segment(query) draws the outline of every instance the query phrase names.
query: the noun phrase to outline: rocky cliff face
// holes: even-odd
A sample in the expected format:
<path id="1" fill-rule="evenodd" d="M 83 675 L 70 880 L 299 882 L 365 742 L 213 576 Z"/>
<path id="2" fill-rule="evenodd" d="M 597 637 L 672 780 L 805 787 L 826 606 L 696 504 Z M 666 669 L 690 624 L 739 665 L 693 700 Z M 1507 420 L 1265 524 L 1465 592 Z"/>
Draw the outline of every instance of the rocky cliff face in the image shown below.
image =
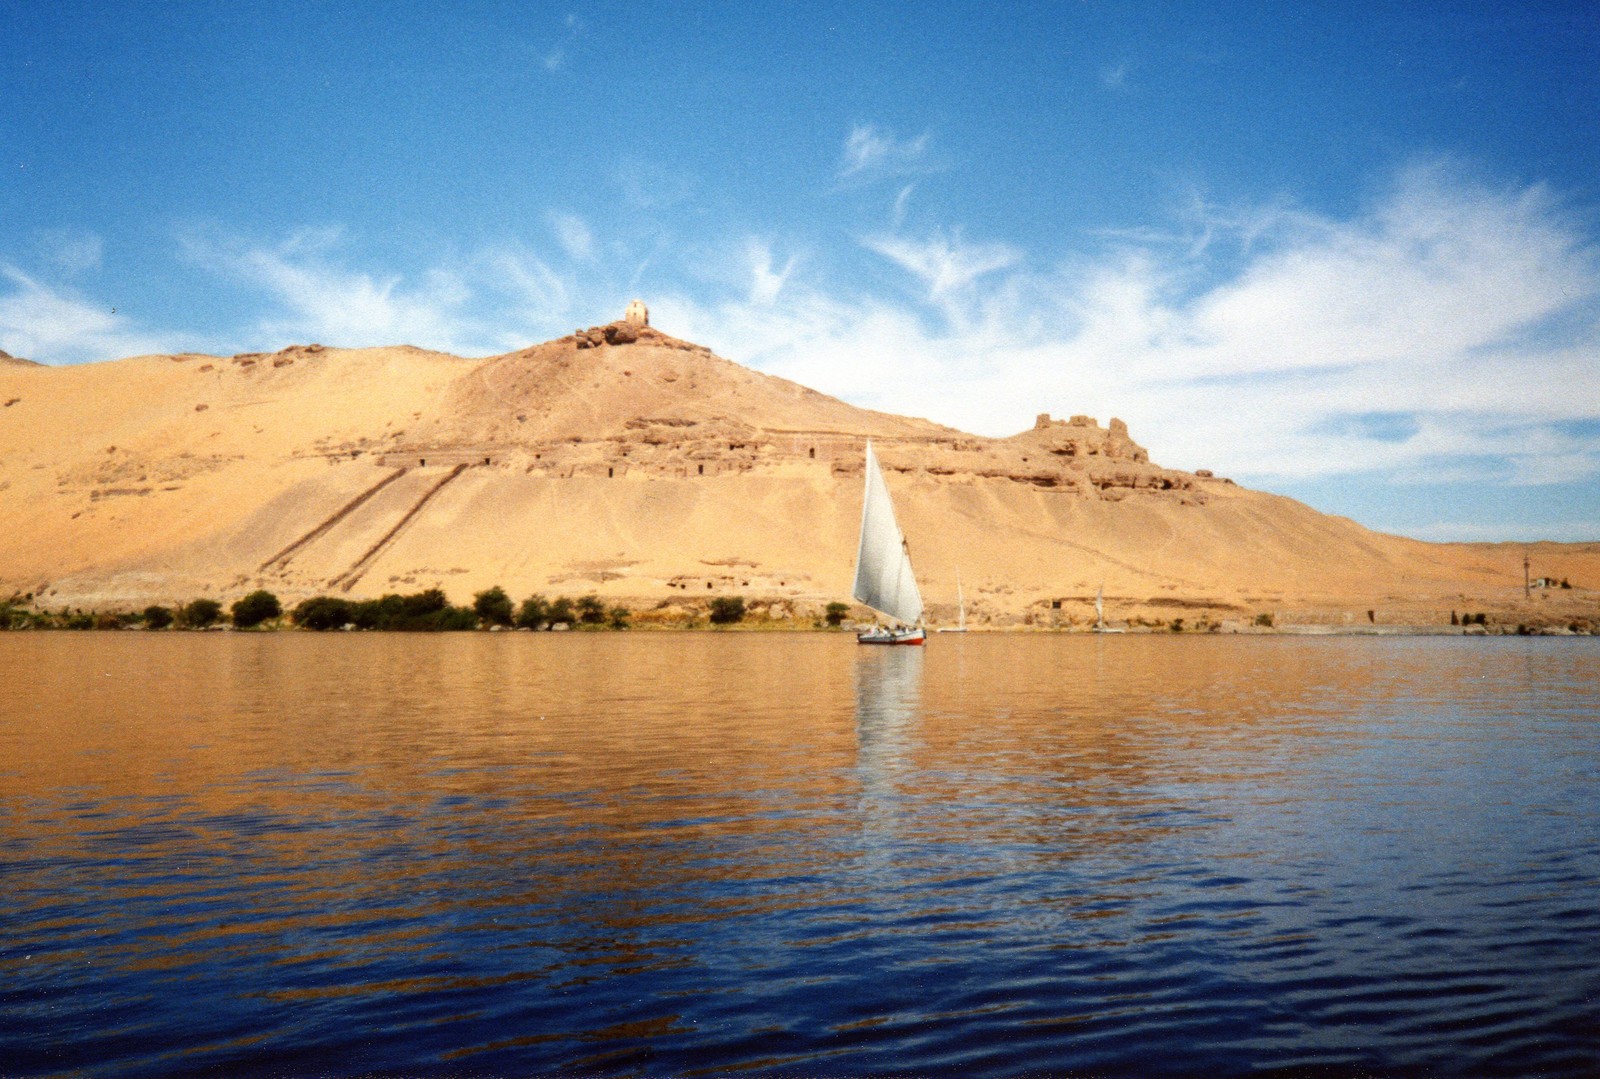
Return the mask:
<path id="1" fill-rule="evenodd" d="M 846 477 L 860 473 L 866 439 L 874 439 L 886 469 L 958 480 L 999 480 L 1066 495 L 1115 501 L 1133 494 L 1165 496 L 1192 504 L 1205 500 L 1196 476 L 1158 467 L 1117 418 L 1106 429 L 1087 416 L 1058 421 L 1041 414 L 1034 427 L 1008 439 L 982 438 L 917 419 L 864 411 L 784 380 L 758 374 L 648 326 L 621 320 L 488 361 L 451 387 L 439 404 L 390 449 L 384 460 L 514 468 L 550 478 L 646 476 L 680 478 L 811 469 Z"/>

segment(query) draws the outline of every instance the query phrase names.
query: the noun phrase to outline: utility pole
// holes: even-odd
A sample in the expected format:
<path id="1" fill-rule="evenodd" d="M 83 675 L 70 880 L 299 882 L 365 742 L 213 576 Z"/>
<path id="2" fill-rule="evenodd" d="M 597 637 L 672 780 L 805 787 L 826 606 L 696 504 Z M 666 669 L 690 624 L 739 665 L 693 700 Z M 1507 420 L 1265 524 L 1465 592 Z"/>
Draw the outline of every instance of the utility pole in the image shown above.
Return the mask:
<path id="1" fill-rule="evenodd" d="M 1524 587 L 1525 599 L 1531 598 L 1530 560 L 1527 550 L 1525 547 L 1524 558 L 1524 574 L 1525 580 Z"/>

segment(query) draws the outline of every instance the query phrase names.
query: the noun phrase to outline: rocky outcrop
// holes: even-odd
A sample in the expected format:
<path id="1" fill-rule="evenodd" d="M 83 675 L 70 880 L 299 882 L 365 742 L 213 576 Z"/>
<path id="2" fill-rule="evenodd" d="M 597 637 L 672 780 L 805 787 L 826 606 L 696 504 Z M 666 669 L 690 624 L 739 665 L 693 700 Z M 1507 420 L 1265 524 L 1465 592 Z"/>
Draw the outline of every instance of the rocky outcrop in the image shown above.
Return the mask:
<path id="1" fill-rule="evenodd" d="M 1185 505 L 1204 502 L 1204 495 L 1198 491 L 1196 475 L 1162 468 L 1150 462 L 1148 451 L 1133 440 L 1124 421 L 1113 417 L 1104 429 L 1093 417 L 1078 414 L 1066 420 L 1055 420 L 1047 413 L 1040 413 L 1031 429 L 1000 442 L 1026 469 L 1013 472 L 1011 477 L 1021 482 L 1110 501 L 1120 500 L 1135 492 L 1177 492 Z"/>
<path id="2" fill-rule="evenodd" d="M 571 338 L 578 349 L 587 349 L 599 347 L 603 345 L 623 345 L 637 343 L 648 329 L 644 324 L 627 320 L 623 320 L 600 326 L 579 330 L 575 330 Z"/>
<path id="3" fill-rule="evenodd" d="M 1048 413 L 1042 413 L 1037 418 L 1032 430 L 1015 437 L 1014 441 L 1025 442 L 1056 456 L 1070 458 L 1088 458 L 1097 457 L 1145 463 L 1149 461 L 1148 451 L 1131 440 L 1126 423 L 1113 417 L 1108 428 L 1101 428 L 1093 417 L 1077 415 L 1068 420 L 1053 420 Z"/>
<path id="4" fill-rule="evenodd" d="M 859 410 L 809 390 L 718 359 L 705 349 L 625 318 L 490 361 L 458 381 L 442 398 L 436 417 L 421 418 L 394 447 L 393 460 L 461 461 L 505 467 L 553 479 L 709 478 L 734 474 L 791 474 L 813 470 L 839 478 L 859 475 L 866 439 L 872 438 L 886 470 L 965 483 L 1005 481 L 1062 497 L 1116 501 L 1129 497 L 1170 499 L 1186 506 L 1205 501 L 1196 476 L 1155 466 L 1120 418 L 1103 427 L 1089 415 L 1059 421 L 1041 413 L 1032 428 L 1008 438 L 981 438 L 933 424 Z"/>

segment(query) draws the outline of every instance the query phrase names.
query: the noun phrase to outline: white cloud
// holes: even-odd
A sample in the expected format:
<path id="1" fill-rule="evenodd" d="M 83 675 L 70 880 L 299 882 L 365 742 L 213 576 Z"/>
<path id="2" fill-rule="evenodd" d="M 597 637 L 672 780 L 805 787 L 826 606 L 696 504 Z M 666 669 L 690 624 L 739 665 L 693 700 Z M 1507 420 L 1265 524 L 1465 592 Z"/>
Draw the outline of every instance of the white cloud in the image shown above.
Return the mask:
<path id="1" fill-rule="evenodd" d="M 928 148 L 931 136 L 926 132 L 912 139 L 901 139 L 871 124 L 856 124 L 847 136 L 834 178 L 840 182 L 868 183 L 886 178 L 930 171 Z"/>
<path id="2" fill-rule="evenodd" d="M 916 186 L 913 182 L 903 186 L 897 195 L 892 206 L 891 217 L 891 228 L 898 231 L 904 223 L 910 198 Z"/>
<path id="3" fill-rule="evenodd" d="M 1434 542 L 1490 543 L 1513 542 L 1592 542 L 1600 532 L 1600 520 L 1578 520 L 1536 522 L 1520 521 L 1474 522 L 1438 522 L 1417 526 L 1408 526 L 1398 530 L 1413 538 Z"/>
<path id="4" fill-rule="evenodd" d="M 285 310 L 262 321 L 261 332 L 277 341 L 310 338 L 335 345 L 358 346 L 374 342 L 423 344 L 439 348 L 454 345 L 450 314 L 459 308 L 462 298 L 460 282 L 443 275 L 432 275 L 416 287 L 406 287 L 399 275 L 374 276 L 337 267 L 327 256 L 325 240 L 305 233 L 275 247 L 212 249 L 209 262 L 266 288 Z"/>
<path id="5" fill-rule="evenodd" d="M 520 347 L 548 333 L 569 312 L 570 292 L 566 280 L 538 256 L 514 244 L 491 248 L 418 271 L 411 278 L 395 273 L 378 274 L 349 268 L 339 260 L 344 241 L 338 229 L 304 229 L 277 243 L 260 244 L 217 233 L 192 233 L 181 240 L 190 259 L 222 276 L 263 289 L 279 308 L 243 331 L 259 349 L 308 340 L 349 347 L 403 343 L 466 355 L 479 355 Z"/>
<path id="6" fill-rule="evenodd" d="M 1297 241 L 1256 258 L 1236 281 L 1213 290 L 1189 312 L 1185 326 L 1194 347 L 1185 354 L 1192 364 L 1207 373 L 1245 372 L 1339 365 L 1423 364 L 1461 358 L 1547 316 L 1586 291 L 1592 293 L 1591 267 L 1572 250 L 1573 241 L 1549 223 L 1550 207 L 1535 193 L 1507 198 L 1480 191 L 1447 190 L 1436 175 L 1421 172 L 1406 179 L 1391 201 L 1365 220 L 1343 225 L 1327 223 L 1318 239 Z"/>
<path id="7" fill-rule="evenodd" d="M 1498 485 L 1568 483 L 1600 476 L 1600 439 L 1561 431 L 1562 423 L 1600 421 L 1600 272 L 1592 245 L 1542 189 L 1496 191 L 1427 166 L 1407 173 L 1365 212 L 1340 220 L 1277 204 L 1223 213 L 1201 212 L 1175 233 L 1120 238 L 1103 253 L 1044 271 L 1007 244 L 968 242 L 955 233 L 920 239 L 880 234 L 862 242 L 914 276 L 922 288 L 915 302 L 903 302 L 835 287 L 786 288 L 776 311 L 747 298 L 695 303 L 681 297 L 661 310 L 726 355 L 868 406 L 915 414 L 984 434 L 1014 434 L 1040 412 L 1123 417 L 1160 462 L 1182 468 L 1208 467 L 1256 482 L 1358 473 L 1422 480 L 1443 475 Z"/>
<path id="8" fill-rule="evenodd" d="M 35 236 L 35 245 L 45 262 L 69 276 L 75 276 L 101 268 L 103 255 L 103 239 L 96 233 L 84 228 L 66 227 L 42 230 Z"/>
<path id="9" fill-rule="evenodd" d="M 570 258 L 585 261 L 593 259 L 595 255 L 595 243 L 593 233 L 582 217 L 571 213 L 552 213 L 550 217 L 551 225 L 559 244 Z"/>
<path id="10" fill-rule="evenodd" d="M 699 181 L 694 174 L 635 156 L 630 155 L 622 157 L 616 167 L 615 178 L 627 208 L 637 211 L 658 211 L 679 205 L 689 199 L 698 187 Z"/>
<path id="11" fill-rule="evenodd" d="M 562 70 L 567 66 L 567 59 L 569 51 L 584 31 L 583 23 L 575 13 L 568 13 L 563 21 L 564 32 L 559 41 L 550 46 L 541 53 L 540 60 L 541 64 L 546 71 L 555 72 Z"/>
<path id="12" fill-rule="evenodd" d="M 94 303 L 50 287 L 8 265 L 0 264 L 0 275 L 11 287 L 0 294 L 0 347 L 13 355 L 55 365 L 121 358 L 182 347 L 188 337 L 158 336 L 138 330 L 129 316 L 116 314 L 109 304 Z"/>
<path id="13" fill-rule="evenodd" d="M 796 258 L 791 256 L 780 270 L 773 270 L 773 255 L 770 245 L 762 241 L 753 239 L 747 242 L 745 252 L 751 275 L 749 302 L 758 307 L 769 306 L 775 302 L 796 265 Z"/>
<path id="14" fill-rule="evenodd" d="M 538 325 L 566 315 L 571 305 L 570 291 L 566 280 L 543 260 L 533 253 L 513 247 L 507 247 L 488 252 L 476 261 L 487 289 L 492 288 L 504 293 L 516 302 L 517 323 Z"/>
<path id="15" fill-rule="evenodd" d="M 901 266 L 922 281 L 926 288 L 929 300 L 939 301 L 967 287 L 985 275 L 1013 266 L 1022 259 L 1022 252 L 1005 244 L 966 244 L 958 235 L 951 237 L 938 236 L 918 241 L 894 235 L 879 235 L 865 238 L 862 242 L 865 246 Z"/>

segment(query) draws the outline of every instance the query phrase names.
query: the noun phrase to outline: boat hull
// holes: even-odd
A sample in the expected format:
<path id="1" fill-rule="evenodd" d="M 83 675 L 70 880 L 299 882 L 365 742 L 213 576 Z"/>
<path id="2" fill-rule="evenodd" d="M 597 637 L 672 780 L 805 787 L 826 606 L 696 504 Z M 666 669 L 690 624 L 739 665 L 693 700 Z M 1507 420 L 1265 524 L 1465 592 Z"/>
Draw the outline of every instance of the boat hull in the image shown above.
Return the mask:
<path id="1" fill-rule="evenodd" d="M 926 631 L 920 627 L 911 629 L 895 630 L 875 627 L 874 629 L 858 633 L 857 638 L 859 644 L 885 645 L 924 645 L 926 640 Z"/>

